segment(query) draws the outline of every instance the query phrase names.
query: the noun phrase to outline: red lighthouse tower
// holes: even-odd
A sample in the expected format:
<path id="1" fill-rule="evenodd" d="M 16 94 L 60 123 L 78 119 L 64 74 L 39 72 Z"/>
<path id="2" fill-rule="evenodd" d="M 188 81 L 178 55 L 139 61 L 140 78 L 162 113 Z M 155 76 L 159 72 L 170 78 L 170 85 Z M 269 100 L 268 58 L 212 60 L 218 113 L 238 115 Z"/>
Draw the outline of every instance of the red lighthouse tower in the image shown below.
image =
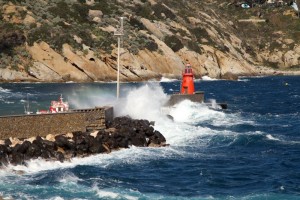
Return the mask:
<path id="1" fill-rule="evenodd" d="M 194 77 L 192 69 L 190 64 L 187 64 L 182 74 L 182 81 L 181 90 L 181 94 L 193 94 L 195 93 L 194 84 Z"/>
<path id="2" fill-rule="evenodd" d="M 204 102 L 204 92 L 202 91 L 195 91 L 194 82 L 194 78 L 193 71 L 190 64 L 186 64 L 186 66 L 183 72 L 182 73 L 182 80 L 181 84 L 180 93 L 175 94 L 171 95 L 169 101 L 165 104 L 168 106 L 173 106 L 178 103 L 185 100 L 189 100 L 193 102 L 202 103 L 204 103 L 209 106 L 214 107 L 213 103 L 209 102 Z M 227 109 L 227 104 L 225 103 L 216 103 L 216 105 L 221 107 L 223 109 Z"/>

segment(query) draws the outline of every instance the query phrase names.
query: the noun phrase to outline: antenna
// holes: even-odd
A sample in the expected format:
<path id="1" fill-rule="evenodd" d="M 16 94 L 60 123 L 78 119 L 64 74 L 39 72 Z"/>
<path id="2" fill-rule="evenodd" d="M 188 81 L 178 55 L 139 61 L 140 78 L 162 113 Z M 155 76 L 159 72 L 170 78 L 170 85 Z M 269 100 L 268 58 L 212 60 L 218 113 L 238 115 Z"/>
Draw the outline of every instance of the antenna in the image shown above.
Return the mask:
<path id="1" fill-rule="evenodd" d="M 118 51 L 117 55 L 118 53 L 117 62 L 117 99 L 119 99 L 120 87 L 120 48 L 121 38 L 122 38 L 124 34 L 123 25 L 123 21 L 124 17 L 120 17 L 120 28 L 117 27 L 117 29 L 114 33 L 114 35 L 118 37 Z"/>

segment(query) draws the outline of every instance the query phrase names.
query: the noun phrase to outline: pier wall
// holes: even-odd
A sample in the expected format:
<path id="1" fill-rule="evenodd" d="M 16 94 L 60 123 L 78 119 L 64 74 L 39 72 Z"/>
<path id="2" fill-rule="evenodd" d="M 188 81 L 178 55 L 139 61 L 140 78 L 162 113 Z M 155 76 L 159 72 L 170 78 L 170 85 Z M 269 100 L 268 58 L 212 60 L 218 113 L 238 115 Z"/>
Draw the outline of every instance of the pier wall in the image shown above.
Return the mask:
<path id="1" fill-rule="evenodd" d="M 170 99 L 169 100 L 166 105 L 168 106 L 172 106 L 184 100 L 189 100 L 193 102 L 195 102 L 202 103 L 204 100 L 204 92 L 195 92 L 197 93 L 190 95 L 192 94 L 175 94 L 171 95 Z"/>
<path id="2" fill-rule="evenodd" d="M 0 139 L 6 139 L 10 137 L 21 138 L 29 138 L 35 136 L 45 136 L 49 134 L 61 134 L 75 131 L 98 130 L 106 128 L 106 120 L 113 121 L 113 107 L 95 107 L 97 108 L 87 109 L 73 110 L 70 112 L 65 113 L 47 114 L 24 115 L 12 116 L 6 116 L 0 117 Z"/>

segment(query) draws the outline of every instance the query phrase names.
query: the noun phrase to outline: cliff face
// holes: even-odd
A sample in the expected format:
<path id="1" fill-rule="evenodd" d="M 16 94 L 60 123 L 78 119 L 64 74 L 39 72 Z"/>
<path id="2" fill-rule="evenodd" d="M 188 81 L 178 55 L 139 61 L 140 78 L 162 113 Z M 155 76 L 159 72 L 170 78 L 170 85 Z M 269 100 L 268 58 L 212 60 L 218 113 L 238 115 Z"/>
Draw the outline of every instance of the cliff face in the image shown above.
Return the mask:
<path id="1" fill-rule="evenodd" d="M 124 27 L 125 36 L 122 41 L 121 60 L 121 81 L 137 81 L 163 77 L 179 77 L 186 61 L 192 64 L 196 77 L 205 75 L 215 78 L 229 78 L 233 75 L 259 75 L 279 73 L 298 74 L 300 63 L 300 19 L 296 17 L 296 13 L 287 5 L 277 7 L 265 4 L 249 9 L 243 9 L 233 1 L 229 2 L 214 0 L 202 2 L 196 1 L 146 0 L 124 1 L 77 0 L 57 1 L 53 0 L 47 1 L 34 0 L 30 1 L 14 0 L 15 1 L 1 3 L 0 18 L 0 58 L 0 81 L 76 81 L 80 82 L 91 81 L 107 81 L 116 79 L 117 59 L 116 38 L 113 34 L 119 22 L 117 16 L 125 16 Z"/>

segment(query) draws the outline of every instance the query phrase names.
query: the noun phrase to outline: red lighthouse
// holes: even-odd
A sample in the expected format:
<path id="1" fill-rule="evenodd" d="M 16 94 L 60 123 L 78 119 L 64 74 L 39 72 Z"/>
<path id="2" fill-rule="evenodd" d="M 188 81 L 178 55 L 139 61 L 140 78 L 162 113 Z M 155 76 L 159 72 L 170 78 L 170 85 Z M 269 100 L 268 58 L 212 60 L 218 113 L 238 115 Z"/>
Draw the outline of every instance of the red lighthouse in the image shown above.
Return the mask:
<path id="1" fill-rule="evenodd" d="M 194 82 L 194 78 L 193 71 L 190 64 L 187 64 L 182 74 L 182 80 L 181 84 L 180 93 L 171 95 L 169 101 L 165 104 L 168 106 L 173 106 L 182 101 L 186 100 L 190 100 L 190 101 L 199 103 L 203 103 L 209 106 L 214 107 L 213 103 L 209 102 L 204 102 L 204 92 L 202 91 L 195 91 Z M 225 103 L 217 103 L 216 105 L 221 107 L 223 109 L 227 109 L 227 104 Z"/>
<path id="2" fill-rule="evenodd" d="M 181 94 L 193 94 L 195 93 L 194 84 L 194 77 L 192 69 L 190 64 L 187 64 L 182 74 L 182 81 L 181 90 Z"/>

